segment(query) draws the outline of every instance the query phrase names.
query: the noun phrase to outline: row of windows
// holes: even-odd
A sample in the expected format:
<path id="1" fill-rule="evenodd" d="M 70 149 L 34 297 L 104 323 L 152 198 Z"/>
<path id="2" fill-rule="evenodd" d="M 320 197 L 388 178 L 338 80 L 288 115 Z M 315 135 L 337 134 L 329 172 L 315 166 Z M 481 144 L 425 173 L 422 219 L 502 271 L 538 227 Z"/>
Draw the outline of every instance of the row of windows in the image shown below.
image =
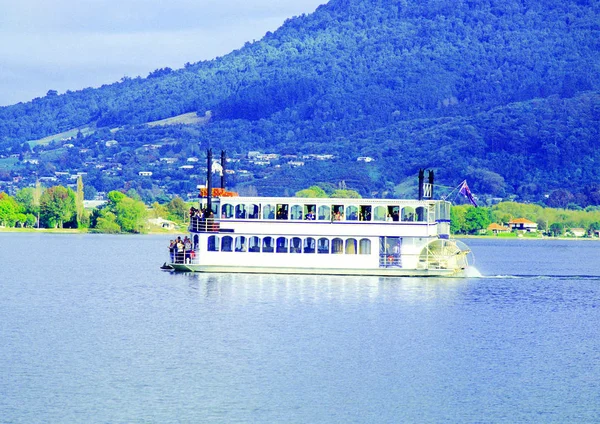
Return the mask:
<path id="1" fill-rule="evenodd" d="M 422 206 L 416 208 L 408 206 L 402 207 L 395 205 L 382 206 L 358 205 L 327 205 L 305 204 L 301 205 L 277 204 L 240 204 L 234 205 L 225 203 L 221 207 L 221 219 L 260 219 L 297 220 L 344 221 L 389 221 L 420 222 L 427 221 L 427 208 Z"/>
<path id="2" fill-rule="evenodd" d="M 277 238 L 268 236 L 262 238 L 255 236 L 250 237 L 242 236 L 217 236 L 213 235 L 208 237 L 207 251 L 236 252 L 292 253 L 345 254 L 371 254 L 371 241 L 365 238 L 361 239 L 349 238 L 345 239 L 337 238 L 329 239 L 324 237 L 320 238 L 280 237 Z"/>

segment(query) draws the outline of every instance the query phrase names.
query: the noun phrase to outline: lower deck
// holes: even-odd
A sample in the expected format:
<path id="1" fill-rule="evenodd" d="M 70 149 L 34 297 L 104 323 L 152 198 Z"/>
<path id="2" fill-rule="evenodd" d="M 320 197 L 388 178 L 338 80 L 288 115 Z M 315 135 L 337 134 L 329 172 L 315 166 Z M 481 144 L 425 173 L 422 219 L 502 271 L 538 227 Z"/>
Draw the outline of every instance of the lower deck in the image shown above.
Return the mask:
<path id="1" fill-rule="evenodd" d="M 424 238 L 375 236 L 370 237 L 304 236 L 282 236 L 239 234 L 205 234 L 192 234 L 193 248 L 187 251 L 172 252 L 170 261 L 172 268 L 178 271 L 300 274 L 347 275 L 393 275 L 404 276 L 451 275 L 468 268 L 468 250 L 460 248 L 454 240 L 442 239 L 435 237 Z"/>

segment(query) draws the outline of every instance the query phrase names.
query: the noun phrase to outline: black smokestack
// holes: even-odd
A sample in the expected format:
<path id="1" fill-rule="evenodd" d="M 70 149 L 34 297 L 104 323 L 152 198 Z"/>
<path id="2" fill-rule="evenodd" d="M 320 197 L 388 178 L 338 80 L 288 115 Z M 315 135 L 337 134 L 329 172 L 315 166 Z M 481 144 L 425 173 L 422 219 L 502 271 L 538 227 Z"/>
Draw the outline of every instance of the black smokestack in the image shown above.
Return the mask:
<path id="1" fill-rule="evenodd" d="M 429 175 L 430 193 L 430 198 L 433 199 L 434 197 L 434 171 L 432 170 L 429 171 Z"/>
<path id="2" fill-rule="evenodd" d="M 424 174 L 424 170 L 422 169 L 419 170 L 418 179 L 418 200 L 422 200 L 423 198 L 423 194 Z"/>
<path id="3" fill-rule="evenodd" d="M 209 215 L 212 210 L 212 150 L 210 147 L 207 151 L 207 212 Z"/>

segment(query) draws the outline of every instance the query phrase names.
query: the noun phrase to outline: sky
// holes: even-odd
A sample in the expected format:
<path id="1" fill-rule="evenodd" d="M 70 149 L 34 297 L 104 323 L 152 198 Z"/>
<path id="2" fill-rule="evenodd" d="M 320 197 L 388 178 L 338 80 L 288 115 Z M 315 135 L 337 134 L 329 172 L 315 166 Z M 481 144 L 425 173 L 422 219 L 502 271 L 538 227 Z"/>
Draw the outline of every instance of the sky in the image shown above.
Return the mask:
<path id="1" fill-rule="evenodd" d="M 0 107 L 45 96 L 50 89 L 62 93 L 116 82 L 125 77 L 146 76 L 155 69 L 167 67 L 174 69 L 182 68 L 186 62 L 192 63 L 224 55 L 243 46 L 245 42 L 261 39 L 267 31 L 275 31 L 287 18 L 311 13 L 326 0 L 55 0 L 0 0 Z"/>

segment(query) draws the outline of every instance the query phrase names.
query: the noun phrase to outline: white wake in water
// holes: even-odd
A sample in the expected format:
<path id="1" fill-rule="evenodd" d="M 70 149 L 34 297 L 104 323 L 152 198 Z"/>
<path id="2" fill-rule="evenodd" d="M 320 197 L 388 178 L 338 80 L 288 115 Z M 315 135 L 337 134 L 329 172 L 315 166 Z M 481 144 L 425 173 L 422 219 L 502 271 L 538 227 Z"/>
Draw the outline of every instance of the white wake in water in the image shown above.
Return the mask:
<path id="1" fill-rule="evenodd" d="M 464 273 L 464 276 L 470 278 L 479 278 L 483 277 L 479 270 L 478 271 L 475 267 L 471 266 L 466 269 Z"/>

